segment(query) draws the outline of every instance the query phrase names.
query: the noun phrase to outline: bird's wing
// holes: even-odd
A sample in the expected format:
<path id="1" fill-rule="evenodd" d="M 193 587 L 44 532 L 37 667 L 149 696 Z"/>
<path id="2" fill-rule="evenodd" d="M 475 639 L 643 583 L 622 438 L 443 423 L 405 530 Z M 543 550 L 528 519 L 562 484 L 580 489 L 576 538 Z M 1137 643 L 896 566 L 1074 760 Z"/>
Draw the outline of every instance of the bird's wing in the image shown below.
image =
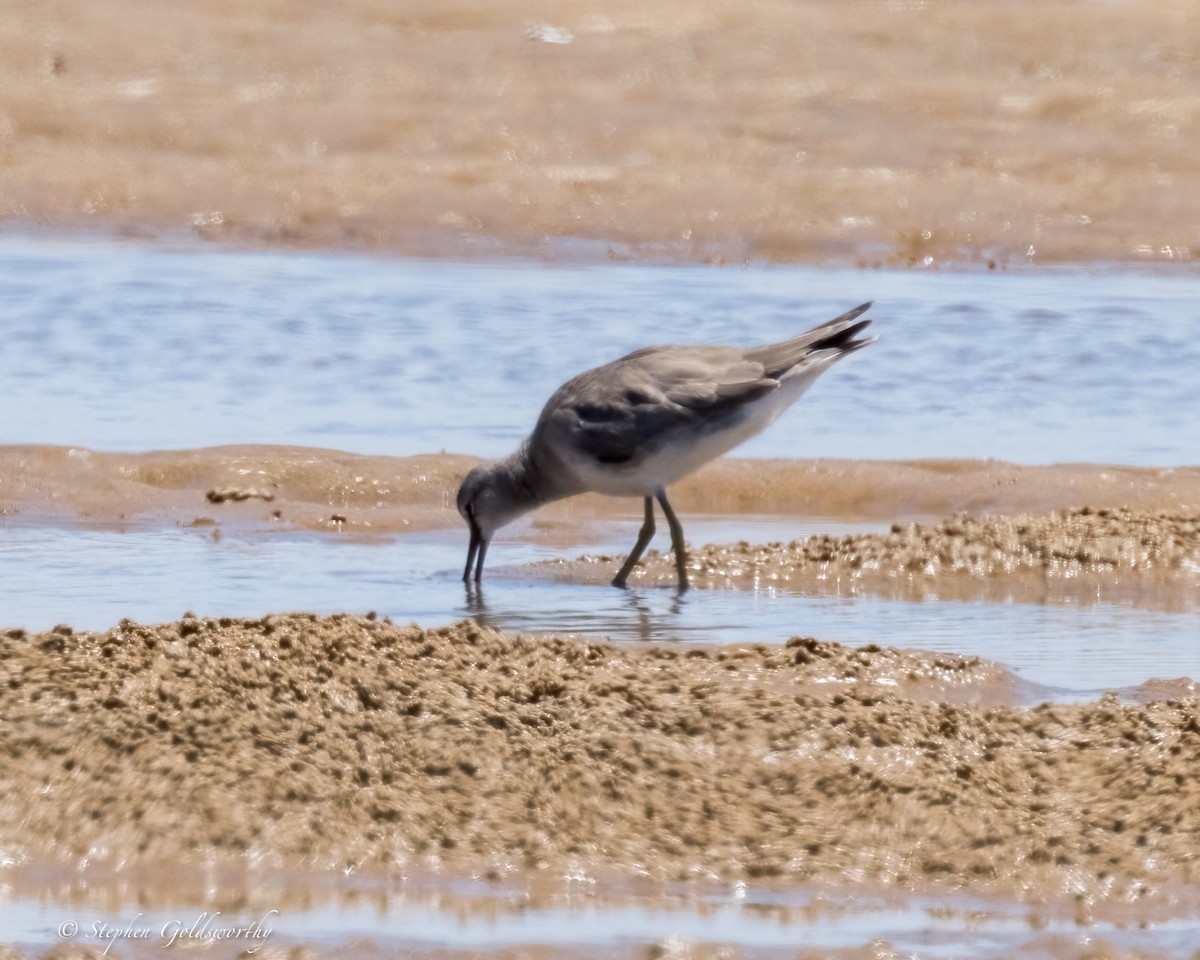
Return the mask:
<path id="1" fill-rule="evenodd" d="M 779 388 L 778 380 L 765 376 L 762 362 L 747 359 L 744 351 L 732 347 L 648 347 L 568 381 L 545 405 L 537 432 L 572 452 L 608 464 L 634 464 L 677 435 L 702 423 L 710 428 L 745 405 Z"/>

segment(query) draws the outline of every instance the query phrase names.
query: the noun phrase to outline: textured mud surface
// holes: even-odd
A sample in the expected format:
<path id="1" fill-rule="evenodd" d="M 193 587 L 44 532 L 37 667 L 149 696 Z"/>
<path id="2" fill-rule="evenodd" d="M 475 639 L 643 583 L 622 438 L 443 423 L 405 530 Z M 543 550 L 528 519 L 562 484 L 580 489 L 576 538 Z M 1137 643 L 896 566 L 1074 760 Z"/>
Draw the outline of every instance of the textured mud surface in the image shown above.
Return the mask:
<path id="1" fill-rule="evenodd" d="M 1004 671 L 980 661 L 795 639 L 786 646 L 675 650 L 505 636 L 468 623 L 432 631 L 363 618 L 294 615 L 244 621 L 186 619 L 157 627 L 125 623 L 103 634 L 0 634 L 0 796 L 0 846 L 13 858 L 122 863 L 226 860 L 391 874 L 432 869 L 502 878 L 522 872 L 662 879 L 746 879 L 998 894 L 1023 901 L 1066 905 L 1089 916 L 1176 910 L 1200 893 L 1200 705 L 1193 698 L 1127 706 L 1114 701 L 1023 709 L 970 701 L 995 701 Z"/>
<path id="2" fill-rule="evenodd" d="M 1073 595 L 1149 601 L 1177 607 L 1196 603 L 1200 589 L 1200 513 L 1083 508 L 1046 513 L 991 517 L 962 514 L 934 523 L 895 524 L 889 534 L 821 535 L 790 543 L 707 545 L 690 549 L 689 566 L 694 583 L 703 586 L 782 586 L 815 591 L 867 590 L 897 595 L 993 596 L 1019 594 L 1035 599 L 1065 598 Z M 652 552 L 631 579 L 657 583 L 673 583 L 676 576 L 673 555 Z M 585 575 L 602 579 L 620 557 L 598 556 L 548 567 L 565 575 Z"/>

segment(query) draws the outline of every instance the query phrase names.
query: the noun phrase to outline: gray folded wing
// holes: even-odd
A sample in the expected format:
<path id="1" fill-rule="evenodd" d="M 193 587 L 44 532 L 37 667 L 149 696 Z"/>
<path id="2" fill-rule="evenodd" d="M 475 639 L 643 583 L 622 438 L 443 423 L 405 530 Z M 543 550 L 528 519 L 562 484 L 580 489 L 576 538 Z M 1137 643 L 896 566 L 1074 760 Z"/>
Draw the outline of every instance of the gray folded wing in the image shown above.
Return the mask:
<path id="1" fill-rule="evenodd" d="M 665 346 L 644 348 L 569 381 L 548 400 L 531 439 L 543 448 L 537 452 L 552 461 L 558 453 L 587 457 L 601 464 L 635 466 L 682 437 L 694 442 L 708 434 L 720 432 L 736 424 L 748 405 L 780 388 L 780 381 L 815 364 L 825 364 L 874 341 L 853 339 L 871 322 L 856 319 L 872 305 L 868 302 L 795 338 L 747 350 L 716 346 Z"/>
<path id="2" fill-rule="evenodd" d="M 765 375 L 763 363 L 747 358 L 745 351 L 724 347 L 649 347 L 577 377 L 563 386 L 546 404 L 535 434 L 607 465 L 633 465 L 681 433 L 721 429 L 745 405 L 779 388 L 779 381 Z"/>

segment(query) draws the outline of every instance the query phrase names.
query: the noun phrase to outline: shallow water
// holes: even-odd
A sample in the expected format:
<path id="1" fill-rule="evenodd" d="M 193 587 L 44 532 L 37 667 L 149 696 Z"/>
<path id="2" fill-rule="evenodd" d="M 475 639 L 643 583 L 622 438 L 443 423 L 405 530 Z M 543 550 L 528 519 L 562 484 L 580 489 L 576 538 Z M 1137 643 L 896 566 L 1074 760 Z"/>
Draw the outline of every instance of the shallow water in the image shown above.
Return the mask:
<path id="1" fill-rule="evenodd" d="M 19 588 L 4 598 L 3 623 L 44 630 L 64 621 L 76 629 L 105 629 L 125 617 L 144 622 L 171 621 L 189 610 L 201 616 L 260 616 L 264 611 L 367 612 L 428 626 L 470 617 L 512 633 L 560 633 L 609 638 L 617 641 L 710 644 L 748 642 L 781 643 L 798 634 L 855 645 L 867 643 L 978 656 L 1003 663 L 1024 682 L 1024 699 L 1087 700 L 1108 689 L 1127 690 L 1148 680 L 1200 676 L 1197 611 L 1175 614 L 1112 604 L 990 603 L 930 600 L 911 602 L 867 596 L 807 596 L 778 589 L 692 591 L 680 596 L 674 589 L 606 587 L 560 583 L 530 574 L 522 565 L 564 556 L 563 549 L 519 540 L 498 543 L 483 594 L 467 593 L 459 579 L 466 540 L 460 531 L 437 531 L 371 541 L 333 535 L 225 535 L 214 541 L 211 532 L 194 530 L 113 531 L 31 527 L 8 529 L 0 540 L 0 573 Z M 635 537 L 636 525 L 626 521 L 595 547 L 620 553 Z M 696 537 L 711 543 L 737 522 L 731 519 L 688 524 Z M 784 524 L 788 536 L 839 529 L 839 525 Z M 742 528 L 751 537 L 756 527 L 752 521 Z"/>
<path id="2" fill-rule="evenodd" d="M 662 898 L 656 905 L 604 900 L 583 891 L 550 906 L 521 904 L 520 898 L 393 894 L 332 905 L 288 906 L 255 910 L 126 909 L 116 913 L 90 906 L 21 899 L 0 905 L 0 920 L 10 941 L 36 949 L 64 940 L 101 949 L 108 943 L 120 955 L 148 956 L 165 947 L 207 947 L 206 956 L 243 956 L 240 949 L 285 948 L 294 942 L 354 950 L 354 955 L 409 956 L 409 951 L 438 949 L 484 951 L 545 946 L 579 955 L 631 956 L 643 950 L 690 951 L 692 944 L 733 945 L 752 956 L 804 949 L 839 950 L 863 945 L 863 931 L 868 928 L 881 955 L 957 960 L 969 939 L 972 958 L 1064 955 L 1068 949 L 1103 943 L 1117 948 L 1155 950 L 1158 957 L 1189 957 L 1200 934 L 1200 926 L 1182 919 L 1127 928 L 1106 923 L 1085 925 L 964 898 L 886 903 L 871 897 L 843 902 L 812 900 L 799 896 L 758 898 L 741 891 L 721 898 Z M 219 940 L 222 930 L 246 930 L 241 939 Z"/>
<path id="3" fill-rule="evenodd" d="M 870 298 L 878 343 L 829 373 L 795 409 L 737 451 L 745 457 L 996 458 L 1022 463 L 1095 462 L 1166 466 L 1195 463 L 1199 448 L 1200 344 L 1193 334 L 1200 315 L 1200 278 L 1077 270 L 1004 274 L 826 270 L 792 267 L 717 268 L 400 260 L 358 256 L 175 249 L 8 234 L 0 238 L 1 380 L 6 397 L 0 442 L 78 445 L 111 450 L 176 449 L 235 443 L 280 443 L 399 455 L 447 451 L 492 456 L 508 453 L 531 427 L 545 398 L 567 377 L 651 342 L 757 343 L 781 339 Z"/>

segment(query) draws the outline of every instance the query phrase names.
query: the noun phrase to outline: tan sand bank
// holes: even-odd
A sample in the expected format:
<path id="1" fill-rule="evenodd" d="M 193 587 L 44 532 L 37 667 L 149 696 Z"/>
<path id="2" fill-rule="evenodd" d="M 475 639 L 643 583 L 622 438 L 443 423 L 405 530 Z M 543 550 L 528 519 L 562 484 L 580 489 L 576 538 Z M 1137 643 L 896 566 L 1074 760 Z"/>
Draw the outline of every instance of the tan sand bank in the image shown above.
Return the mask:
<path id="1" fill-rule="evenodd" d="M 0 446 L 0 514 L 30 523 L 114 526 L 171 524 L 252 529 L 294 529 L 394 533 L 446 525 L 454 518 L 453 490 L 477 459 L 443 454 L 409 458 L 375 457 L 327 450 L 279 446 L 236 446 L 144 453 L 106 453 L 76 447 Z"/>
<path id="2" fill-rule="evenodd" d="M 352 0 L 334 5 L 96 0 L 73 5 L 11 0 L 0 7 L 0 217 L 11 222 L 189 232 L 238 242 L 380 248 L 418 254 L 563 253 L 561 239 L 589 240 L 588 255 L 890 264 L 1190 261 L 1200 220 L 1200 100 L 1197 8 L 1192 0 L 1137 4 L 1065 0 L 827 3 L 816 0 L 609 2 L 523 0 L 501 5 L 461 0 Z"/>
<path id="3" fill-rule="evenodd" d="M 1001 600 L 1010 597 L 1123 601 L 1186 609 L 1200 601 L 1200 511 L 1177 513 L 1083 508 L 1077 510 L 985 517 L 963 514 L 935 523 L 895 524 L 888 535 L 866 534 L 835 537 L 821 535 L 790 543 L 710 545 L 693 548 L 688 560 L 693 583 L 698 586 L 775 587 L 834 593 L 868 592 L 906 598 L 933 597 Z M 622 557 L 588 556 L 574 562 L 551 562 L 540 567 L 558 577 L 605 582 Z M 676 578 L 673 555 L 653 551 L 632 575 L 635 582 L 673 584 Z"/>
<path id="4" fill-rule="evenodd" d="M 504 879 L 532 871 L 538 875 L 808 883 L 839 889 L 988 893 L 1086 918 L 1164 916 L 1200 906 L 1200 702 L 1175 698 L 1130 707 L 1111 700 L 1023 709 L 996 704 L 1013 682 L 1001 668 L 977 660 L 795 639 L 785 647 L 663 649 L 505 636 L 469 623 L 431 631 L 362 618 L 293 615 L 246 621 L 193 619 L 152 627 L 126 622 L 102 634 L 0 634 L 0 797 L 0 847 L 12 861 L 106 864 L 237 862 L 393 876 L 429 870 Z"/>
<path id="5" fill-rule="evenodd" d="M 387 534 L 440 526 L 463 527 L 454 505 L 458 483 L 478 459 L 446 454 L 401 458 L 282 446 L 241 446 L 142 453 L 113 453 L 66 446 L 0 445 L 0 515 L 31 523 L 83 523 L 91 525 L 190 524 L 277 529 L 314 529 Z M 1041 511 L 1085 506 L 1180 512 L 1200 506 L 1200 467 L 1146 468 L 1083 464 L 1023 466 L 996 461 L 945 461 L 749 460 L 721 459 L 672 488 L 670 497 L 683 518 L 699 513 L 724 515 L 753 514 L 873 521 L 946 515 L 962 511 L 995 513 Z M 517 525 L 503 534 L 550 536 L 567 545 L 587 539 L 586 522 L 616 515 L 641 516 L 638 500 L 585 496 L 549 505 L 533 516 L 534 530 Z"/>

